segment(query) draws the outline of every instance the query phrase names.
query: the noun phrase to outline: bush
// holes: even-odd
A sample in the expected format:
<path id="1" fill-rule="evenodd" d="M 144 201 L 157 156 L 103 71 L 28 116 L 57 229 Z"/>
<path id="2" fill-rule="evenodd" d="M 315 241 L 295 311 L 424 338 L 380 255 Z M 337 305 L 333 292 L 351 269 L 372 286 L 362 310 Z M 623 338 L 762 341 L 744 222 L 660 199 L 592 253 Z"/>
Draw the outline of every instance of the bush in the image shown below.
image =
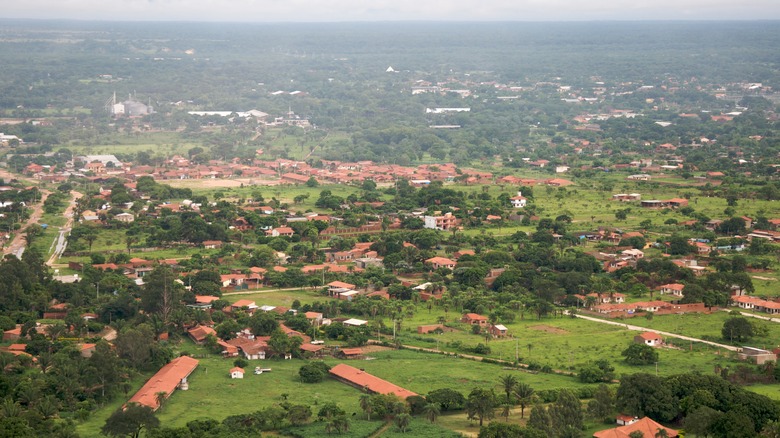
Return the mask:
<path id="1" fill-rule="evenodd" d="M 321 382 L 328 373 L 330 367 L 323 362 L 319 361 L 317 362 L 311 362 L 304 365 L 299 369 L 299 375 L 303 383 L 317 383 Z"/>

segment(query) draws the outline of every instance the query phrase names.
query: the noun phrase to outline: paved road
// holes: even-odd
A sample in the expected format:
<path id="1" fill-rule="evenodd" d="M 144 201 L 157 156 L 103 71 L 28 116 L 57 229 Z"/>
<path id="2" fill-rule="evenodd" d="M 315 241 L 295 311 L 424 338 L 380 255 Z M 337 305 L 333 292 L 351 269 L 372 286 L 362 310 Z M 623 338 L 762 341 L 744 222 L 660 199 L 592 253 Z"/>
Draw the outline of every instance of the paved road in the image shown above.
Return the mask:
<path id="1" fill-rule="evenodd" d="M 596 322 L 623 327 L 629 330 L 648 332 L 659 334 L 665 336 L 696 342 L 702 343 L 733 351 L 738 351 L 742 350 L 738 347 L 722 344 L 677 334 L 627 324 L 620 322 L 611 321 L 593 317 L 576 314 L 575 317 L 591 321 Z"/>

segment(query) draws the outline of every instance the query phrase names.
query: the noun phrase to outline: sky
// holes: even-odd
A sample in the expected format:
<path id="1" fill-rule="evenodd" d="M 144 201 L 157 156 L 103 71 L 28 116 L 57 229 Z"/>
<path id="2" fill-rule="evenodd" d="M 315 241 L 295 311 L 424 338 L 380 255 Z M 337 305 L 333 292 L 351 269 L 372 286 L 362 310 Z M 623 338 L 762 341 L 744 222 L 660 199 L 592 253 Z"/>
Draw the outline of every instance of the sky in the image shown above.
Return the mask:
<path id="1" fill-rule="evenodd" d="M 0 10 L 0 18 L 61 19 L 118 21 L 197 21 L 220 22 L 331 22 L 377 21 L 559 21 L 642 20 L 780 20 L 780 1 L 776 0 L 20 0 L 5 1 Z"/>

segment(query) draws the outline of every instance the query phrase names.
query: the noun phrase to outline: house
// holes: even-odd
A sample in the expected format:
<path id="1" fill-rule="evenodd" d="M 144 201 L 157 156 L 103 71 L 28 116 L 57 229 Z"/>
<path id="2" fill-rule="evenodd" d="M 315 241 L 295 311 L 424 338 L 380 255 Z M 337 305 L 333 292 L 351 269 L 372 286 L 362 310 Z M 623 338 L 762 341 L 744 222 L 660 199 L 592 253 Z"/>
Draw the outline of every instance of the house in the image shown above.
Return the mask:
<path id="1" fill-rule="evenodd" d="M 363 354 L 362 348 L 341 348 L 337 353 L 338 356 L 345 359 L 355 359 L 360 358 Z"/>
<path id="2" fill-rule="evenodd" d="M 78 344 L 77 347 L 79 350 L 81 356 L 85 358 L 89 358 L 92 356 L 96 349 L 96 344 L 92 343 L 81 343 L 83 344 Z"/>
<path id="3" fill-rule="evenodd" d="M 230 344 L 218 338 L 217 343 L 222 349 L 221 354 L 225 357 L 238 357 L 239 353 L 238 347 Z"/>
<path id="4" fill-rule="evenodd" d="M 231 311 L 240 310 L 245 307 L 252 313 L 258 308 L 254 301 L 243 299 L 245 300 L 239 300 L 234 303 L 229 307 L 231 307 Z"/>
<path id="5" fill-rule="evenodd" d="M 2 340 L 5 341 L 13 341 L 17 340 L 21 338 L 22 331 L 22 327 L 21 325 L 17 325 L 17 327 L 13 329 L 6 330 L 3 332 L 3 336 Z"/>
<path id="6" fill-rule="evenodd" d="M 549 179 L 544 182 L 546 185 L 554 187 L 566 187 L 574 184 L 573 182 L 565 179 L 557 178 L 553 178 L 555 179 Z"/>
<path id="7" fill-rule="evenodd" d="M 368 321 L 352 318 L 346 320 L 342 322 L 342 324 L 350 326 L 363 326 L 368 324 Z"/>
<path id="8" fill-rule="evenodd" d="M 742 347 L 742 350 L 738 354 L 739 360 L 748 360 L 758 365 L 762 365 L 767 362 L 775 362 L 777 359 L 777 355 L 773 352 L 757 348 L 749 347 Z"/>
<path id="9" fill-rule="evenodd" d="M 227 344 L 236 347 L 244 356 L 248 360 L 264 360 L 266 357 L 267 342 L 263 339 L 249 339 L 245 337 L 239 337 L 228 340 Z M 267 336 L 266 339 L 270 339 Z"/>
<path id="10" fill-rule="evenodd" d="M 245 372 L 243 368 L 237 367 L 235 367 L 230 370 L 230 375 L 231 379 L 243 379 L 244 377 Z"/>
<path id="11" fill-rule="evenodd" d="M 289 227 L 280 227 L 265 231 L 265 235 L 273 237 L 290 237 L 294 235 L 294 230 Z"/>
<path id="12" fill-rule="evenodd" d="M 195 297 L 195 303 L 189 307 L 193 307 L 203 309 L 208 309 L 212 307 L 212 303 L 220 299 L 220 297 L 215 296 L 197 295 Z"/>
<path id="13" fill-rule="evenodd" d="M 593 434 L 593 438 L 628 438 L 636 435 L 651 438 L 658 436 L 659 431 L 662 430 L 666 432 L 666 436 L 670 438 L 674 438 L 679 436 L 678 431 L 664 426 L 647 417 L 643 417 L 626 425 L 613 428 L 597 432 Z M 633 432 L 639 432 L 638 434 Z"/>
<path id="14" fill-rule="evenodd" d="M 494 337 L 498 337 L 498 338 L 507 336 L 508 334 L 508 330 L 504 325 L 498 324 L 494 324 L 492 325 L 491 325 L 488 331 Z"/>
<path id="15" fill-rule="evenodd" d="M 120 222 L 127 223 L 133 223 L 135 218 L 133 214 L 124 212 L 114 216 L 114 219 Z"/>
<path id="16" fill-rule="evenodd" d="M 448 212 L 443 215 L 435 216 L 423 216 L 424 223 L 424 227 L 430 229 L 445 230 L 449 230 L 457 227 L 461 225 L 461 220 L 453 216 L 451 212 Z"/>
<path id="17" fill-rule="evenodd" d="M 420 334 L 426 334 L 439 331 L 444 331 L 445 326 L 442 324 L 434 324 L 432 325 L 426 325 L 418 326 L 417 329 L 417 333 Z"/>
<path id="18" fill-rule="evenodd" d="M 621 254 L 626 257 L 628 257 L 632 259 L 633 260 L 638 260 L 643 258 L 644 256 L 644 252 L 640 250 L 632 248 L 632 249 L 623 250 Z"/>
<path id="19" fill-rule="evenodd" d="M 216 332 L 213 328 L 205 326 L 200 325 L 188 330 L 188 335 L 192 338 L 195 343 L 200 345 L 204 343 L 209 335 L 216 336 Z"/>
<path id="20" fill-rule="evenodd" d="M 247 278 L 245 274 L 221 274 L 220 277 L 222 287 L 237 286 L 241 286 Z"/>
<path id="21" fill-rule="evenodd" d="M 207 240 L 202 242 L 204 249 L 217 249 L 221 247 L 223 243 L 221 241 L 211 240 Z"/>
<path id="22" fill-rule="evenodd" d="M 461 319 L 461 322 L 466 324 L 473 325 L 486 326 L 488 323 L 488 317 L 474 313 L 465 313 Z"/>
<path id="23" fill-rule="evenodd" d="M 444 267 L 450 269 L 455 269 L 456 262 L 447 258 L 443 257 L 437 257 L 439 256 L 428 259 L 424 262 L 430 264 L 434 270 Z"/>
<path id="24" fill-rule="evenodd" d="M 178 386 L 183 390 L 188 387 L 187 378 L 195 369 L 198 365 L 199 361 L 189 356 L 180 356 L 164 366 L 144 384 L 142 388 L 127 402 L 130 403 L 136 403 L 150 408 L 156 411 L 160 406 L 160 400 L 158 394 L 163 393 L 165 398 L 169 398 Z"/>
<path id="25" fill-rule="evenodd" d="M 616 416 L 616 424 L 623 426 L 632 424 L 638 421 L 640 419 L 637 417 L 628 415 L 620 414 Z"/>
<path id="26" fill-rule="evenodd" d="M 327 284 L 328 290 L 329 295 L 334 296 L 338 295 L 340 293 L 348 291 L 355 289 L 356 285 L 344 282 L 338 281 L 333 281 Z"/>
<path id="27" fill-rule="evenodd" d="M 527 202 L 526 198 L 522 196 L 522 192 L 518 191 L 516 196 L 510 198 L 510 202 L 513 208 L 522 208 L 526 207 Z"/>
<path id="28" fill-rule="evenodd" d="M 667 284 L 660 286 L 660 292 L 663 296 L 663 294 L 670 294 L 675 296 L 682 297 L 683 295 L 683 290 L 685 286 L 683 284 L 675 283 L 671 284 Z"/>
<path id="29" fill-rule="evenodd" d="M 329 370 L 329 373 L 335 378 L 340 381 L 370 393 L 387 394 L 393 394 L 403 399 L 417 395 L 417 394 L 372 375 L 361 370 L 345 364 L 338 364 Z"/>
<path id="30" fill-rule="evenodd" d="M 663 340 L 661 336 L 655 333 L 651 332 L 644 332 L 634 337 L 634 343 L 644 344 L 653 347 L 657 347 L 663 344 Z"/>
<path id="31" fill-rule="evenodd" d="M 620 193 L 622 194 L 616 194 L 612 196 L 612 199 L 615 200 L 623 202 L 640 201 L 641 199 L 641 194 L 635 193 L 630 194 L 626 194 Z"/>
<path id="32" fill-rule="evenodd" d="M 322 324 L 323 320 L 323 314 L 318 312 L 309 311 L 304 314 L 307 319 L 307 320 L 311 321 L 312 324 L 317 325 Z"/>

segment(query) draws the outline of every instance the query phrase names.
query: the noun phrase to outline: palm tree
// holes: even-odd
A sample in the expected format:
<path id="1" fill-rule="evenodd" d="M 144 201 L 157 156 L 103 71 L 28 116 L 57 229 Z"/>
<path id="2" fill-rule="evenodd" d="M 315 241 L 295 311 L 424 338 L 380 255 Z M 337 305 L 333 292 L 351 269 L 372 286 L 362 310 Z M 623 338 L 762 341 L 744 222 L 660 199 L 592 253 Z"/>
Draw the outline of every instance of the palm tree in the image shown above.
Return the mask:
<path id="1" fill-rule="evenodd" d="M 155 392 L 155 397 L 158 404 L 159 408 L 162 408 L 166 400 L 167 394 L 165 391 L 160 391 L 156 393 Z"/>
<path id="2" fill-rule="evenodd" d="M 395 417 L 395 423 L 404 434 L 411 421 L 411 416 L 407 413 L 401 413 Z"/>
<path id="3" fill-rule="evenodd" d="M 438 403 L 428 403 L 423 407 L 422 412 L 425 416 L 431 423 L 435 423 L 436 419 L 440 414 L 440 407 Z"/>
<path id="4" fill-rule="evenodd" d="M 659 428 L 658 427 L 656 434 L 655 433 L 655 438 L 669 438 L 669 434 L 668 433 L 665 429 Z"/>
<path id="5" fill-rule="evenodd" d="M 506 422 L 508 422 L 508 417 L 509 417 L 511 413 L 511 409 L 513 405 L 509 402 L 505 403 L 501 404 L 501 406 L 502 410 L 500 415 L 504 417 Z"/>
<path id="6" fill-rule="evenodd" d="M 365 412 L 367 416 L 367 420 L 370 421 L 370 416 L 373 410 L 371 402 L 371 396 L 368 394 L 362 394 L 359 399 L 360 408 Z"/>
<path id="7" fill-rule="evenodd" d="M 535 390 L 528 384 L 523 382 L 517 384 L 514 390 L 514 393 L 517 398 L 521 408 L 521 418 L 524 418 L 524 410 L 533 400 Z"/>
<path id="8" fill-rule="evenodd" d="M 506 397 L 507 403 L 511 402 L 511 396 L 519 382 L 515 376 L 507 374 L 499 377 L 499 382 L 505 393 Z"/>
<path id="9" fill-rule="evenodd" d="M 53 342 L 56 342 L 59 337 L 66 332 L 67 332 L 67 328 L 65 324 L 57 323 L 58 324 L 53 324 L 47 327 L 46 330 L 47 333 L 51 338 Z"/>

